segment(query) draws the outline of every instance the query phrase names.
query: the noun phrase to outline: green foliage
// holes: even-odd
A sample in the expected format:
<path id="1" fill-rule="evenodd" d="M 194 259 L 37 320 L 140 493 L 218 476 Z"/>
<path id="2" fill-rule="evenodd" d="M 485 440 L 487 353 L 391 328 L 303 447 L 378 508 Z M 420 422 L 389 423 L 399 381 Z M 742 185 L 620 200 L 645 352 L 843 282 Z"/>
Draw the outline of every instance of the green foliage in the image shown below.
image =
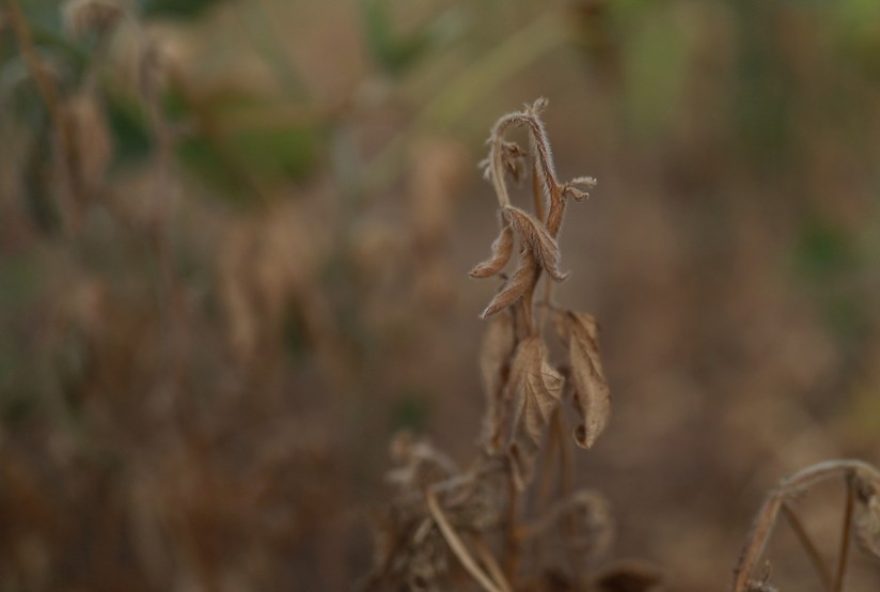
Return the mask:
<path id="1" fill-rule="evenodd" d="M 226 0 L 140 0 L 141 9 L 143 14 L 148 17 L 165 17 L 177 19 L 193 19 L 199 17 L 200 15 L 225 1 Z"/>
<path id="2" fill-rule="evenodd" d="M 821 283 L 852 269 L 856 261 L 856 254 L 849 235 L 845 229 L 832 225 L 829 221 L 814 217 L 810 217 L 803 223 L 798 235 L 795 250 L 795 261 L 797 269 L 802 276 L 811 281 Z"/>
<path id="3" fill-rule="evenodd" d="M 149 155 L 153 148 L 153 142 L 146 125 L 144 114 L 138 105 L 121 97 L 111 96 L 105 102 L 106 108 L 105 112 L 114 142 L 114 166 L 117 167 L 142 163 Z"/>
<path id="4" fill-rule="evenodd" d="M 417 433 L 423 432 L 427 427 L 430 416 L 430 410 L 429 401 L 431 397 L 426 394 L 413 391 L 408 391 L 401 394 L 392 404 L 390 415 L 390 432 L 395 432 L 399 430 L 410 430 Z"/>
<path id="5" fill-rule="evenodd" d="M 437 47 L 457 36 L 461 29 L 459 10 L 451 10 L 441 17 L 432 20 L 407 33 L 402 33 L 395 30 L 392 12 L 388 5 L 389 0 L 361 0 L 362 25 L 368 49 L 374 60 L 388 73 L 395 76 L 401 75 L 418 63 Z"/>
<path id="6" fill-rule="evenodd" d="M 663 7 L 653 10 L 642 10 L 625 15 L 628 42 L 625 47 L 624 56 L 625 81 L 627 86 L 626 105 L 629 119 L 637 131 L 650 135 L 663 131 L 677 118 L 688 70 L 691 48 L 688 28 L 684 27 L 683 15 Z"/>

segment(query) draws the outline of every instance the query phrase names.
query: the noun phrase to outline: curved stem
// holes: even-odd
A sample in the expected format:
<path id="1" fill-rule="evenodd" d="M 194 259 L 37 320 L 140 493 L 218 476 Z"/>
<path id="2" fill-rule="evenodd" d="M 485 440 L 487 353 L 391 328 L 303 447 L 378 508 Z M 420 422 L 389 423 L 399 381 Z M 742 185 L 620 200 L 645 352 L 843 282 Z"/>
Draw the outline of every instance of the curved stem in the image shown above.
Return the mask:
<path id="1" fill-rule="evenodd" d="M 840 592 L 843 588 L 843 583 L 847 568 L 851 535 L 850 535 L 854 506 L 854 500 L 855 494 L 853 484 L 853 478 L 851 474 L 847 480 L 846 499 L 846 503 L 844 513 L 837 567 L 835 573 L 834 582 L 831 588 L 832 592 Z"/>
<path id="2" fill-rule="evenodd" d="M 843 476 L 847 478 L 848 487 L 851 487 L 852 479 L 856 477 L 880 484 L 880 471 L 868 463 L 859 460 L 845 459 L 824 461 L 808 467 L 783 480 L 779 486 L 768 495 L 758 514 L 734 572 L 734 579 L 732 588 L 733 592 L 744 592 L 748 589 L 751 573 L 763 553 L 772 531 L 781 508 L 785 500 L 798 492 L 831 478 Z M 843 580 L 840 572 L 846 568 L 845 559 L 839 561 L 837 579 Z M 848 489 L 848 504 L 853 499 L 852 490 Z M 851 519 L 851 508 L 847 512 L 847 526 Z M 848 550 L 848 542 L 842 551 Z M 849 526 L 845 527 L 848 534 Z"/>
<path id="3" fill-rule="evenodd" d="M 781 509 L 784 516 L 785 516 L 816 570 L 825 590 L 831 590 L 831 576 L 817 548 L 808 534 L 803 524 L 793 509 L 788 503 L 784 503 Z"/>
<path id="4" fill-rule="evenodd" d="M 426 493 L 426 500 L 428 508 L 441 533 L 449 546 L 467 572 L 488 592 L 503 592 L 482 570 L 470 554 L 462 541 L 449 522 L 436 499 L 436 494 L 429 490 Z"/>

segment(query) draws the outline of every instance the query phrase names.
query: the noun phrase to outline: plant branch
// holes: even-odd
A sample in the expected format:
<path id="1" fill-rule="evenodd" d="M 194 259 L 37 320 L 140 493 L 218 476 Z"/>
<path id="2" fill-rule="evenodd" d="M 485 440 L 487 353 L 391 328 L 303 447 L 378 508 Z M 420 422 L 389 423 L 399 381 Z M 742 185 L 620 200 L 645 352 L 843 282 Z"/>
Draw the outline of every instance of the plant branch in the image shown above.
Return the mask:
<path id="1" fill-rule="evenodd" d="M 855 494 L 853 484 L 853 475 L 848 475 L 846 483 L 846 498 L 837 567 L 835 573 L 833 587 L 831 588 L 832 592 L 841 592 L 847 568 L 850 542 L 851 538 L 850 534 L 853 515 Z"/>
<path id="2" fill-rule="evenodd" d="M 844 459 L 824 461 L 808 467 L 783 480 L 780 485 L 769 494 L 756 517 L 734 572 L 734 578 L 732 588 L 733 592 L 746 592 L 749 587 L 750 577 L 768 542 L 780 510 L 785 500 L 800 492 L 828 479 L 838 477 L 845 477 L 848 483 L 855 478 L 880 484 L 880 472 L 870 464 L 857 460 Z M 853 498 L 851 490 L 848 500 Z"/>
<path id="3" fill-rule="evenodd" d="M 466 571 L 488 592 L 505 592 L 496 585 L 483 571 L 471 555 L 441 509 L 434 492 L 429 489 L 426 493 L 426 502 L 429 510 L 443 537 Z"/>
<path id="4" fill-rule="evenodd" d="M 831 576 L 819 552 L 793 508 L 787 503 L 783 503 L 781 510 L 805 551 L 814 567 L 815 568 L 825 590 L 830 590 L 832 581 Z"/>

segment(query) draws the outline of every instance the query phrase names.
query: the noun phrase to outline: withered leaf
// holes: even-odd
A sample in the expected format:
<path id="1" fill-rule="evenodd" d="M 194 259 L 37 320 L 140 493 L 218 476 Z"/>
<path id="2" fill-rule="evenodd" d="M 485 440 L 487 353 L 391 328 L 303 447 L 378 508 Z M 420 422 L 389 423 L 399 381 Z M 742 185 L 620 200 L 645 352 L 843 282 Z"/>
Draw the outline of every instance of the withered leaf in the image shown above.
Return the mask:
<path id="1" fill-rule="evenodd" d="M 498 236 L 491 246 L 492 254 L 489 259 L 478 264 L 470 271 L 469 276 L 476 278 L 485 278 L 493 276 L 500 272 L 507 265 L 513 249 L 514 239 L 513 231 L 509 224 L 505 223 Z"/>
<path id="2" fill-rule="evenodd" d="M 577 445 L 586 448 L 590 448 L 605 428 L 610 417 L 610 392 L 602 367 L 599 350 L 597 323 L 591 315 L 583 313 L 568 312 L 564 315 L 562 328 L 563 338 L 567 337 L 571 371 L 571 381 L 573 386 L 576 406 L 581 421 L 574 434 Z"/>
<path id="3" fill-rule="evenodd" d="M 511 365 L 510 386 L 514 395 L 513 417 L 510 448 L 511 456 L 518 474 L 517 483 L 522 487 L 530 478 L 532 462 L 537 451 L 546 426 L 552 413 L 560 401 L 564 382 L 562 376 L 546 362 L 547 354 L 546 346 L 540 337 L 530 337 L 519 343 Z"/>
<path id="4" fill-rule="evenodd" d="M 510 224 L 522 243 L 530 249 L 539 265 L 555 280 L 562 282 L 568 275 L 558 269 L 560 254 L 558 244 L 543 224 L 530 214 L 516 207 L 509 206 L 503 209 L 504 219 Z"/>
<path id="5" fill-rule="evenodd" d="M 861 548 L 867 553 L 879 559 L 880 559 L 880 496 L 872 492 L 872 494 L 864 498 L 860 498 L 857 504 L 855 521 L 856 531 L 856 538 Z"/>
<path id="6" fill-rule="evenodd" d="M 520 254 L 520 262 L 518 267 L 511 278 L 505 283 L 503 288 L 495 295 L 486 308 L 481 314 L 481 318 L 485 319 L 501 310 L 514 304 L 530 290 L 535 279 L 537 271 L 531 251 L 523 250 Z"/>
<path id="7" fill-rule="evenodd" d="M 497 451 L 500 445 L 504 406 L 503 396 L 506 377 L 509 371 L 508 365 L 515 345 L 512 315 L 508 312 L 493 318 L 488 325 L 482 341 L 480 356 L 480 367 L 483 385 L 487 397 L 488 407 L 484 422 L 484 440 L 490 451 Z"/>

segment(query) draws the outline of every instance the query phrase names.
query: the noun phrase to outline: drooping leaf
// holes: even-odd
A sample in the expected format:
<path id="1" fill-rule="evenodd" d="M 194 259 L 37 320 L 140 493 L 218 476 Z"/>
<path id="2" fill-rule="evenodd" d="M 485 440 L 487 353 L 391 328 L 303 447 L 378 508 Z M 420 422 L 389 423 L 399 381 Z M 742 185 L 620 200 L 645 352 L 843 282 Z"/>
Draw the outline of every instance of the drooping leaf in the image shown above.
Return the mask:
<path id="1" fill-rule="evenodd" d="M 508 313 L 496 316 L 489 323 L 483 338 L 480 354 L 480 369 L 488 406 L 484 422 L 484 440 L 488 449 L 493 452 L 498 450 L 503 427 L 504 395 L 504 387 L 509 369 L 510 358 L 515 345 L 515 340 L 512 314 Z"/>
<path id="2" fill-rule="evenodd" d="M 530 480 L 534 458 L 537 452 L 546 426 L 552 413 L 560 401 L 564 382 L 562 376 L 547 363 L 547 353 L 546 346 L 540 337 L 529 337 L 518 344 L 511 367 L 510 384 L 513 395 L 513 419 L 511 429 L 510 453 L 514 466 L 517 485 L 521 488 Z"/>
<path id="3" fill-rule="evenodd" d="M 877 490 L 877 486 L 863 479 L 857 479 L 856 484 L 857 500 L 855 517 L 854 521 L 857 541 L 862 549 L 868 554 L 880 559 L 880 495 Z"/>
<path id="4" fill-rule="evenodd" d="M 486 319 L 501 310 L 514 304 L 530 290 L 537 274 L 537 270 L 532 253 L 527 248 L 520 252 L 520 261 L 519 266 L 513 275 L 505 284 L 501 291 L 497 293 L 486 308 L 481 314 L 481 318 Z"/>
<path id="5" fill-rule="evenodd" d="M 503 211 L 504 218 L 511 226 L 522 244 L 527 245 L 534 255 L 537 262 L 552 278 L 558 281 L 564 280 L 567 275 L 558 269 L 560 254 L 558 245 L 545 226 L 532 215 L 516 207 L 508 206 Z"/>
<path id="6" fill-rule="evenodd" d="M 505 223 L 498 236 L 491 246 L 492 254 L 490 258 L 478 264 L 470 271 L 469 276 L 476 278 L 487 278 L 496 275 L 505 267 L 509 260 L 513 249 L 514 240 L 513 231 L 509 225 Z"/>
<path id="7" fill-rule="evenodd" d="M 577 444 L 585 448 L 590 448 L 605 428 L 610 417 L 611 408 L 609 388 L 603 372 L 599 350 L 597 323 L 592 316 L 584 313 L 568 312 L 564 317 L 561 331 L 568 344 L 571 373 L 571 380 L 574 390 L 576 407 L 581 421 L 574 433 Z"/>

